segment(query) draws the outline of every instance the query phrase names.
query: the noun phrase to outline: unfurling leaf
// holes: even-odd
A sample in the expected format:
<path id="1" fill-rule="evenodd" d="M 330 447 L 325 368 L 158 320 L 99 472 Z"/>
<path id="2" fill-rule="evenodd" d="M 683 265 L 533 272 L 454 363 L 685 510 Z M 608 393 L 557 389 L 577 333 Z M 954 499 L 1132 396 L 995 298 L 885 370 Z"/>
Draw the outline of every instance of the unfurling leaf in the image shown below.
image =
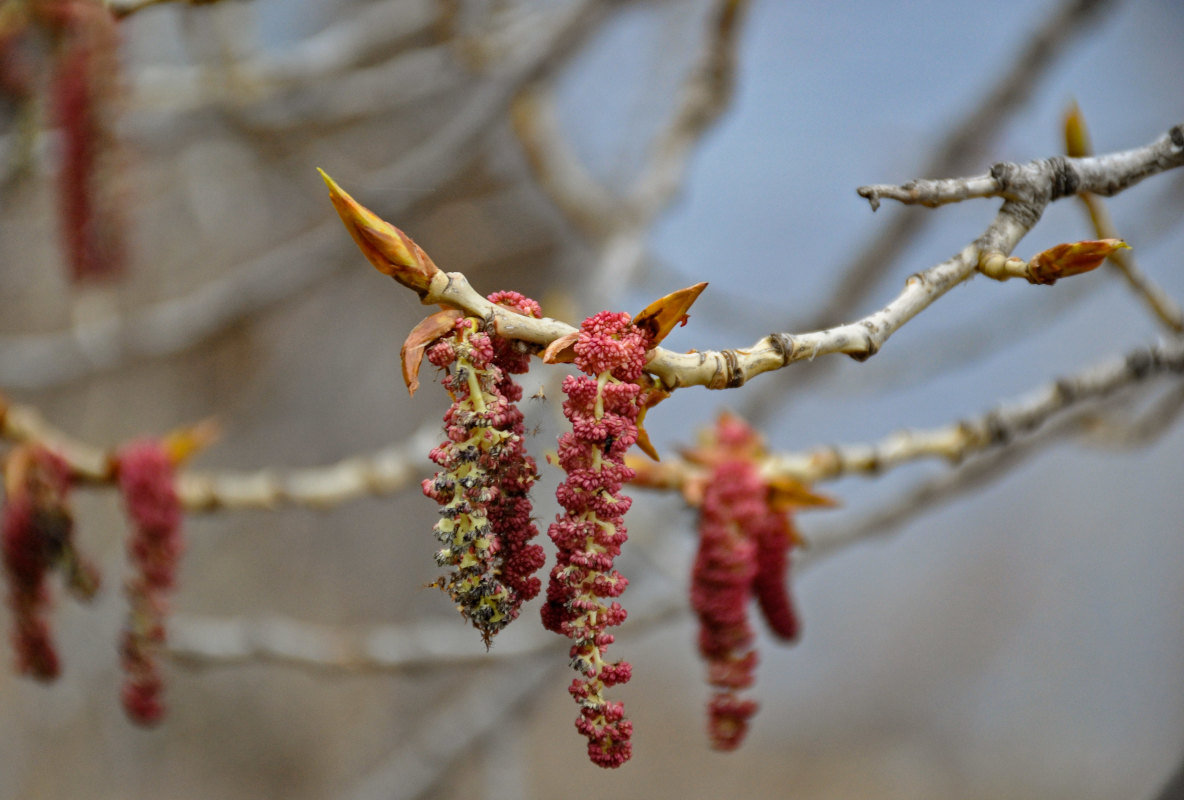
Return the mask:
<path id="1" fill-rule="evenodd" d="M 221 427 L 215 418 L 209 418 L 195 424 L 172 431 L 163 438 L 161 445 L 169 460 L 174 467 L 179 466 L 186 461 L 215 442 L 221 436 Z"/>
<path id="2" fill-rule="evenodd" d="M 687 312 L 708 284 L 702 282 L 677 291 L 660 298 L 649 305 L 634 318 L 633 323 L 650 335 L 650 347 L 658 345 L 677 324 L 686 324 Z"/>
<path id="3" fill-rule="evenodd" d="M 541 357 L 544 363 L 573 363 L 575 356 L 574 346 L 579 336 L 579 331 L 573 331 L 552 341 L 544 350 Z"/>
<path id="4" fill-rule="evenodd" d="M 445 309 L 429 316 L 416 325 L 405 340 L 400 351 L 403 377 L 410 395 L 414 395 L 419 386 L 418 375 L 425 349 L 432 343 L 452 330 L 456 320 L 463 316 L 463 312 L 453 309 Z"/>
<path id="5" fill-rule="evenodd" d="M 1073 243 L 1061 244 L 1040 253 L 1030 260 L 1028 266 L 1029 281 L 1035 284 L 1052 284 L 1058 279 L 1088 272 L 1100 266 L 1111 254 L 1120 249 L 1130 249 L 1122 239 L 1089 240 Z"/>
<path id="6" fill-rule="evenodd" d="M 797 509 L 811 507 L 822 507 L 829 508 L 838 506 L 838 502 L 830 497 L 813 492 L 809 487 L 795 479 L 782 476 L 775 476 L 768 479 L 768 501 L 771 508 L 778 511 L 791 511 Z"/>
<path id="7" fill-rule="evenodd" d="M 637 423 L 638 432 L 637 445 L 645 454 L 655 461 L 660 461 L 660 457 L 649 436 L 644 426 L 644 422 L 647 411 L 672 395 L 671 393 L 661 388 L 656 381 L 650 380 L 652 385 L 648 387 L 644 402 L 638 416 Z"/>
<path id="8" fill-rule="evenodd" d="M 426 253 L 407 235 L 360 204 L 341 188 L 322 170 L 318 170 L 330 191 L 330 198 L 350 235 L 371 264 L 382 273 L 389 275 L 402 284 L 418 292 L 421 297 L 426 293 L 432 277 L 439 270 Z"/>

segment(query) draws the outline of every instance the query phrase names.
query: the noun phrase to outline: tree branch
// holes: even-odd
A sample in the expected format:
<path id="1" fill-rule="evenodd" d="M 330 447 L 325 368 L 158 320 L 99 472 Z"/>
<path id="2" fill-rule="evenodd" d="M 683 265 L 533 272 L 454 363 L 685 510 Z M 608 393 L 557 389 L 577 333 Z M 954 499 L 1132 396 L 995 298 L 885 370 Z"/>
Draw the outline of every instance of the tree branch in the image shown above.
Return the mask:
<path id="1" fill-rule="evenodd" d="M 999 197 L 1015 202 L 1045 204 L 1065 196 L 1085 192 L 1111 197 L 1152 175 L 1184 164 L 1184 125 L 1177 125 L 1148 145 L 1101 156 L 1075 158 L 1056 156 L 1023 164 L 1001 163 L 994 165 L 988 173 L 971 177 L 935 180 L 919 179 L 900 185 L 879 184 L 860 187 L 856 192 L 869 201 L 873 209 L 878 208 L 880 199 L 892 199 L 907 205 L 918 204 L 931 207 L 972 198 Z"/>
<path id="2" fill-rule="evenodd" d="M 1138 265 L 1134 256 L 1127 249 L 1113 252 L 1108 260 L 1119 272 L 1132 290 L 1142 301 L 1157 320 L 1174 333 L 1184 333 L 1184 310 L 1159 286 L 1146 275 Z M 1074 157 L 1093 155 L 1089 134 L 1082 114 L 1076 103 L 1072 103 L 1065 116 L 1065 133 L 1067 154 Z M 1097 238 L 1120 238 L 1104 201 L 1088 192 L 1081 192 L 1079 197 L 1087 212 Z"/>
<path id="3" fill-rule="evenodd" d="M 712 389 L 737 388 L 754 376 L 822 355 L 842 352 L 860 360 L 873 356 L 894 332 L 953 287 L 974 274 L 983 256 L 1007 255 L 1038 221 L 1047 203 L 1080 190 L 1115 193 L 1155 173 L 1184 164 L 1184 129 L 1179 126 L 1147 146 L 1110 155 L 1077 159 L 1056 157 L 1023 165 L 997 164 L 988 176 L 968 179 L 976 183 L 991 180 L 994 194 L 1007 198 L 984 234 L 951 259 L 910 277 L 902 293 L 884 308 L 852 323 L 803 334 L 774 333 L 745 349 L 678 353 L 659 348 L 652 350 L 645 369 L 660 379 L 666 389 L 700 384 Z M 575 330 L 570 325 L 553 319 L 530 319 L 493 305 L 474 290 L 462 273 L 448 273 L 411 264 L 390 275 L 419 293 L 424 304 L 444 304 L 486 320 L 501 336 L 545 345 Z M 868 190 L 870 194 L 920 198 L 931 196 L 929 189 L 884 186 Z M 349 214 L 343 208 L 362 208 L 332 183 L 331 191 L 345 220 Z"/>
<path id="4" fill-rule="evenodd" d="M 763 469 L 767 474 L 791 477 L 806 483 L 835 479 L 852 474 L 874 475 L 916 460 L 934 457 L 957 463 L 974 453 L 1001 446 L 1031 433 L 1062 412 L 1111 395 L 1116 392 L 1159 375 L 1184 373 L 1184 341 L 1172 340 L 1135 350 L 1123 357 L 1102 362 L 1038 388 L 1024 396 L 1001 404 L 986 414 L 929 430 L 897 432 L 875 443 L 824 447 L 798 454 L 774 455 L 765 462 Z"/>
<path id="5" fill-rule="evenodd" d="M 512 635 L 516 628 L 499 638 L 496 646 L 486 652 L 467 626 L 434 621 L 410 624 L 351 627 L 320 625 L 283 617 L 225 618 L 179 613 L 169 620 L 168 650 L 172 658 L 189 667 L 202 668 L 265 662 L 319 670 L 350 672 L 394 672 L 445 663 L 456 665 L 486 663 L 491 660 L 513 660 L 543 652 L 568 650 L 563 640 L 540 628 L 522 629 L 522 635 Z M 642 631 L 661 624 L 686 611 L 682 598 L 665 591 L 652 591 L 636 598 L 635 608 L 622 630 Z"/>

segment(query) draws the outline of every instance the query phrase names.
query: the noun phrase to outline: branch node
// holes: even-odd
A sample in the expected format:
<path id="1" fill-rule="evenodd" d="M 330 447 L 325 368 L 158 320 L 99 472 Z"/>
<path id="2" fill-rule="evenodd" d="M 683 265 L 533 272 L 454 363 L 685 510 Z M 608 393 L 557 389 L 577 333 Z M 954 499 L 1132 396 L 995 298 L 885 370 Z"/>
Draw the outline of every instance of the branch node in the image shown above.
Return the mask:
<path id="1" fill-rule="evenodd" d="M 998 187 L 999 193 L 1006 196 L 1010 191 L 1013 177 L 1017 170 L 1016 165 L 1008 162 L 1000 162 L 991 166 L 989 170 L 989 175 L 996 183 Z"/>
<path id="2" fill-rule="evenodd" d="M 1050 200 L 1056 200 L 1062 197 L 1075 195 L 1081 182 L 1076 170 L 1068 159 L 1063 156 L 1054 156 L 1047 160 L 1051 173 L 1051 191 Z"/>
<path id="3" fill-rule="evenodd" d="M 872 334 L 873 324 L 866 320 L 863 324 L 866 329 L 863 333 L 864 337 L 864 349 L 859 351 L 848 353 L 850 357 L 859 362 L 863 362 L 875 355 L 879 349 L 879 345 Z"/>
<path id="4" fill-rule="evenodd" d="M 1144 350 L 1138 350 L 1129 354 L 1126 359 L 1126 367 L 1134 379 L 1140 380 L 1147 376 L 1154 365 L 1151 354 Z"/>
<path id="5" fill-rule="evenodd" d="M 721 351 L 726 367 L 726 378 L 724 383 L 724 387 L 729 389 L 741 387 L 745 381 L 743 371 L 740 367 L 739 360 L 735 351 L 731 349 L 726 349 Z"/>
<path id="6" fill-rule="evenodd" d="M 987 414 L 984 421 L 986 426 L 988 437 L 989 444 L 1006 444 L 1011 438 L 1011 433 L 1010 429 L 997 410 Z"/>
<path id="7" fill-rule="evenodd" d="M 767 337 L 772 347 L 777 353 L 781 359 L 783 365 L 788 365 L 792 358 L 792 354 L 794 350 L 794 341 L 791 335 L 781 332 L 769 333 Z"/>

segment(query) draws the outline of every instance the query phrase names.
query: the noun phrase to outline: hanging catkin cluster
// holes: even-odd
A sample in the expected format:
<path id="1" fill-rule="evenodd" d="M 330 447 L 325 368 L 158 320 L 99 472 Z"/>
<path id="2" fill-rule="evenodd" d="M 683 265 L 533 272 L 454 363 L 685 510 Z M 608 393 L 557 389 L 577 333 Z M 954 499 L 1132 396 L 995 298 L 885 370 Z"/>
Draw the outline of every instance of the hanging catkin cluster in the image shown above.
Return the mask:
<path id="1" fill-rule="evenodd" d="M 68 465 L 56 452 L 37 444 L 26 444 L 13 449 L 4 463 L 5 497 L 1 536 L 4 572 L 8 585 L 8 604 L 15 618 L 12 639 L 19 672 L 46 681 L 58 678 L 61 663 L 52 639 L 49 615 L 51 604 L 49 572 L 60 571 L 72 593 L 84 600 L 90 600 L 98 589 L 99 579 L 97 570 L 77 552 L 74 541 L 74 517 L 68 501 L 72 485 Z"/>
<path id="2" fill-rule="evenodd" d="M 692 574 L 691 603 L 700 621 L 699 648 L 708 665 L 708 681 L 715 691 L 708 705 L 709 733 L 715 749 L 734 750 L 744 739 L 750 717 L 757 711 L 756 701 L 742 697 L 739 692 L 753 685 L 758 656 L 754 646 L 755 635 L 748 619 L 748 604 L 754 595 L 771 631 L 781 639 L 794 640 L 800 629 L 788 589 L 789 550 L 797 541 L 788 512 L 774 503 L 775 493 L 760 473 L 759 462 L 764 453 L 760 437 L 739 418 L 723 415 L 706 445 L 693 456 L 712 467 L 703 485 L 699 522 L 699 548 Z"/>
<path id="3" fill-rule="evenodd" d="M 575 727 L 588 738 L 588 753 L 594 764 L 617 768 L 632 756 L 632 723 L 624 717 L 623 703 L 605 700 L 604 688 L 629 681 L 632 666 L 626 661 L 608 662 L 603 656 L 615 637 L 606 630 L 623 622 L 627 614 L 617 600 L 629 582 L 612 567 L 628 535 L 623 520 L 632 500 L 620 492 L 633 473 L 624 463 L 624 455 L 638 438 L 637 420 L 644 397 L 638 382 L 644 365 L 648 339 L 627 314 L 605 311 L 584 320 L 575 345 L 575 363 L 586 375 L 566 377 L 562 387 L 568 398 L 562 408 L 573 429 L 560 437 L 558 459 L 567 476 L 557 489 L 557 500 L 564 509 L 547 532 L 559 550 L 542 612 L 544 626 L 572 639 L 571 664 L 581 676 L 568 689 L 581 708 Z"/>
<path id="4" fill-rule="evenodd" d="M 129 602 L 129 613 L 121 641 L 121 659 L 125 677 L 121 698 L 128 717 L 140 725 L 154 725 L 163 717 L 165 709 L 162 698 L 164 687 L 159 661 L 166 639 L 166 619 L 169 595 L 175 587 L 180 558 L 186 548 L 182 533 L 182 510 L 175 486 L 174 460 L 160 440 L 144 439 L 126 445 L 117 453 L 118 481 L 132 528 L 132 534 L 128 542 L 128 555 L 134 570 L 125 587 Z"/>
<path id="5" fill-rule="evenodd" d="M 448 371 L 443 382 L 454 400 L 444 417 L 447 440 L 429 454 L 440 469 L 433 478 L 423 481 L 423 492 L 442 506 L 434 531 L 443 548 L 437 552 L 437 563 L 452 570 L 438 582 L 489 645 L 493 637 L 518 615 L 522 603 L 538 594 L 541 584 L 533 575 L 543 564 L 542 548 L 529 542 L 538 534 L 530 518 L 531 508 L 527 493 L 537 477 L 535 461 L 524 451 L 522 413 L 514 404 L 523 393 L 510 377 L 511 372 L 525 372 L 529 355 L 512 343 L 502 341 L 482 330 L 478 319 L 459 318 L 450 333 L 427 350 L 429 362 Z M 538 315 L 538 305 L 515 293 L 500 293 L 492 298 L 523 313 Z"/>

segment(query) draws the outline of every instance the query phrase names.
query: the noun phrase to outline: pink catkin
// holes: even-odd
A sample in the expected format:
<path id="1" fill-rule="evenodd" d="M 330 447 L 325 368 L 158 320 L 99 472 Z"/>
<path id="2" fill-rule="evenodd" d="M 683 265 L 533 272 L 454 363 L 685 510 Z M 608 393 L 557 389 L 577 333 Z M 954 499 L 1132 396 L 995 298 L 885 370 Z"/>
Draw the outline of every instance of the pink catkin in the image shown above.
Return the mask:
<path id="1" fill-rule="evenodd" d="M 790 562 L 789 555 L 795 539 L 788 513 L 770 512 L 761 519 L 756 531 L 758 569 L 753 581 L 753 590 L 764 618 L 770 630 L 782 640 L 795 641 L 800 634 L 800 623 L 792 601 L 788 583 Z"/>
<path id="2" fill-rule="evenodd" d="M 744 461 L 725 461 L 717 466 L 706 489 L 700 514 L 700 544 L 692 575 L 691 601 L 700 621 L 699 649 L 709 666 L 709 682 L 718 690 L 709 705 L 709 729 L 713 745 L 719 749 L 733 749 L 740 744 L 746 731 L 748 718 L 756 711 L 755 703 L 740 701 L 735 692 L 753 685 L 757 655 L 753 647 L 754 633 L 748 621 L 747 609 L 753 581 L 757 574 L 757 545 L 748 536 L 744 524 L 759 515 L 763 505 L 764 487 L 754 469 Z"/>
<path id="3" fill-rule="evenodd" d="M 603 656 L 615 637 L 606 630 L 623 622 L 627 613 L 616 600 L 629 583 L 612 565 L 628 535 L 623 518 L 632 501 L 621 493 L 622 485 L 634 476 L 633 470 L 624 465 L 624 455 L 637 439 L 637 420 L 644 394 L 637 382 L 644 366 L 647 338 L 624 313 L 600 312 L 583 322 L 575 347 L 575 364 L 588 375 L 567 377 L 562 385 L 567 398 L 562 408 L 573 429 L 559 438 L 558 463 L 568 475 L 557 489 L 557 499 L 564 510 L 547 531 L 558 549 L 556 566 L 552 569 L 542 616 L 545 627 L 572 639 L 571 664 L 581 677 L 574 679 L 568 690 L 581 708 L 575 727 L 588 739 L 588 755 L 594 764 L 614 769 L 629 760 L 632 753 L 632 723 L 624 717 L 623 704 L 605 700 L 602 689 L 629 681 L 632 669 L 626 661 L 606 662 Z"/>
<path id="4" fill-rule="evenodd" d="M 38 5 L 43 24 L 55 34 L 57 46 L 50 92 L 53 118 L 61 132 L 63 143 L 58 183 L 61 227 L 67 261 L 73 281 L 90 281 L 118 275 L 127 261 L 125 223 L 114 186 L 118 174 L 113 164 L 116 150 L 113 128 L 114 103 L 118 84 L 118 33 L 114 18 L 100 3 L 89 0 L 51 0 Z"/>
<path id="5" fill-rule="evenodd" d="M 121 698 L 128 717 L 142 725 L 153 725 L 161 719 L 165 710 L 162 699 L 164 685 L 158 661 L 159 652 L 166 640 L 165 624 L 168 592 L 174 588 L 179 561 L 185 547 L 181 529 L 182 511 L 175 487 L 174 463 L 160 442 L 143 439 L 125 446 L 117 454 L 118 480 L 132 528 L 127 548 L 135 573 L 125 584 L 130 606 L 128 621 L 121 640 L 121 661 L 126 676 Z"/>
<path id="6" fill-rule="evenodd" d="M 537 479 L 537 464 L 525 451 L 524 415 L 516 404 L 522 398 L 523 389 L 511 376 L 529 371 L 531 351 L 523 342 L 493 336 L 492 341 L 494 349 L 493 364 L 501 370 L 502 375 L 496 387 L 510 405 L 501 429 L 513 434 L 511 446 L 500 461 L 498 483 L 499 491 L 488 511 L 491 528 L 500 541 L 500 567 L 501 579 L 511 591 L 511 615 L 516 618 L 522 604 L 538 595 L 541 589 L 541 581 L 535 575 L 545 562 L 545 552 L 540 545 L 531 543 L 539 533 L 531 518 L 532 510 L 529 491 Z M 541 318 L 541 308 L 537 302 L 514 291 L 502 291 L 489 295 L 489 301 L 504 306 L 528 317 Z"/>
<path id="7" fill-rule="evenodd" d="M 708 663 L 708 681 L 716 690 L 708 706 L 709 733 L 715 749 L 734 750 L 742 742 L 758 704 L 740 697 L 738 692 L 753 685 L 758 657 L 753 645 L 755 637 L 748 619 L 747 605 L 754 594 L 770 629 L 780 638 L 792 640 L 799 634 L 799 624 L 788 589 L 789 552 L 795 539 L 787 513 L 772 507 L 770 489 L 761 476 L 757 462 L 764 450 L 757 434 L 737 418 L 724 415 L 718 422 L 711 447 L 698 457 L 713 466 L 705 485 L 700 512 L 700 544 L 692 576 L 691 603 L 700 620 L 699 650 Z"/>
<path id="8" fill-rule="evenodd" d="M 529 491 L 538 476 L 535 462 L 525 451 L 523 415 L 515 403 L 522 397 L 522 389 L 510 376 L 528 371 L 530 352 L 526 347 L 482 331 L 476 319 L 459 318 L 452 333 L 429 348 L 426 355 L 433 365 L 449 371 L 443 382 L 455 400 L 445 416 L 447 441 L 432 451 L 431 458 L 441 469 L 423 484 L 424 493 L 442 505 L 434 532 L 444 548 L 437 553 L 437 563 L 453 570 L 438 582 L 489 645 L 495 635 L 519 614 L 522 603 L 538 594 L 542 584 L 534 574 L 544 564 L 543 548 L 531 542 L 539 533 L 532 521 Z M 514 292 L 501 292 L 490 296 L 490 300 L 529 316 L 540 316 L 539 304 Z"/>
<path id="9" fill-rule="evenodd" d="M 14 615 L 13 641 L 18 671 L 42 680 L 52 680 L 60 674 L 60 662 L 52 641 L 49 619 L 50 597 L 47 577 L 50 569 L 63 569 L 71 583 L 79 581 L 79 593 L 89 596 L 97 585 L 97 575 L 88 564 L 84 571 L 73 544 L 73 519 L 67 502 L 71 486 L 68 466 L 63 459 L 41 445 L 23 445 L 10 454 L 5 466 L 6 495 L 1 526 L 4 570 L 8 584 L 8 604 Z M 82 587 L 84 579 L 90 583 Z"/>

